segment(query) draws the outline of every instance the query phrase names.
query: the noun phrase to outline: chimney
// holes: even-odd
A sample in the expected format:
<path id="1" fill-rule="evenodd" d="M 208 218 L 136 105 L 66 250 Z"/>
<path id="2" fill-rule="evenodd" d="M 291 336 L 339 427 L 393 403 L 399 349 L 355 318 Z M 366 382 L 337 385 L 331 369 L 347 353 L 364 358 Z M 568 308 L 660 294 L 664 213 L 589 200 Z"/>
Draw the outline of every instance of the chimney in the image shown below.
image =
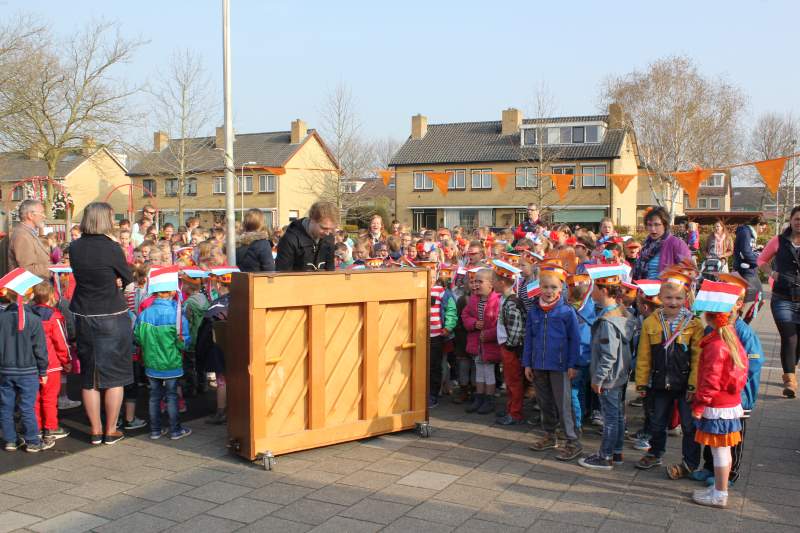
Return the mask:
<path id="1" fill-rule="evenodd" d="M 160 152 L 168 146 L 169 140 L 167 133 L 160 131 L 156 131 L 154 134 L 154 139 L 153 152 Z"/>
<path id="2" fill-rule="evenodd" d="M 291 127 L 290 144 L 298 144 L 302 142 L 305 138 L 307 134 L 307 127 L 306 123 L 299 118 L 291 122 Z"/>
<path id="3" fill-rule="evenodd" d="M 83 138 L 81 150 L 82 155 L 86 157 L 90 156 L 94 152 L 96 148 L 96 142 L 94 138 L 89 136 Z"/>
<path id="4" fill-rule="evenodd" d="M 501 135 L 513 135 L 519 133 L 522 122 L 522 115 L 521 111 L 515 108 L 509 108 L 502 111 L 502 126 Z"/>
<path id="5" fill-rule="evenodd" d="M 412 131 L 411 136 L 413 140 L 420 140 L 424 138 L 427 132 L 427 117 L 420 114 L 416 114 L 418 115 L 412 116 Z"/>
<path id="6" fill-rule="evenodd" d="M 39 143 L 35 143 L 26 150 L 26 154 L 29 159 L 34 160 L 38 160 L 42 159 L 43 155 L 43 151 Z"/>
<path id="7" fill-rule="evenodd" d="M 608 129 L 620 129 L 624 127 L 624 119 L 623 112 L 621 104 L 615 102 L 609 104 L 608 109 Z"/>

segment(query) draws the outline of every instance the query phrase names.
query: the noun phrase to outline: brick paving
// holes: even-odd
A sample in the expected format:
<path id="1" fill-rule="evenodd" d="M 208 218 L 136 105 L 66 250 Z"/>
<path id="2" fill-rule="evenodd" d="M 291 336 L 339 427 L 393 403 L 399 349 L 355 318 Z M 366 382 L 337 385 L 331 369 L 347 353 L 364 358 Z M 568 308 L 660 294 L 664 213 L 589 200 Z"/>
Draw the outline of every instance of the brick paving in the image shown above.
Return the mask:
<path id="1" fill-rule="evenodd" d="M 589 472 L 576 464 L 555 462 L 552 453 L 536 454 L 527 448 L 537 429 L 495 427 L 490 416 L 466 415 L 461 407 L 444 402 L 431 416 L 433 432 L 428 440 L 407 432 L 279 457 L 274 471 L 269 472 L 226 454 L 224 429 L 193 423 L 194 435 L 179 442 L 150 441 L 146 435 L 127 439 L 115 446 L 91 448 L 0 475 L 0 533 L 11 531 L 105 532 L 206 531 L 344 532 L 554 531 L 647 532 L 736 531 L 781 533 L 800 529 L 800 458 L 797 432 L 800 421 L 800 401 L 782 400 L 777 337 L 767 308 L 754 324 L 761 334 L 767 356 L 757 410 L 750 421 L 741 478 L 730 493 L 729 509 L 717 510 L 695 506 L 688 495 L 700 485 L 687 480 L 669 481 L 662 469 L 644 472 L 632 468 L 640 452 L 626 450 L 627 464 L 609 473 Z M 665 462 L 677 460 L 679 439 L 671 437 Z M 583 441 L 588 452 L 597 448 L 600 436 L 588 434 Z"/>

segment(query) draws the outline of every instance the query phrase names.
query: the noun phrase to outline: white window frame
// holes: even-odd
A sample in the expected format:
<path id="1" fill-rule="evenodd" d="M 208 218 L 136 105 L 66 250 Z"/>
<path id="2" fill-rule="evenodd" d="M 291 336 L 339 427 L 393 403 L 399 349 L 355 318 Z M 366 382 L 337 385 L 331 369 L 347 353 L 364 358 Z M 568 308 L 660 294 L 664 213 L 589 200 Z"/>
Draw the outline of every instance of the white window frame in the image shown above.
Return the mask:
<path id="1" fill-rule="evenodd" d="M 716 197 L 709 197 L 708 200 L 708 209 L 711 210 L 719 210 L 721 209 L 720 204 L 721 206 L 720 198 Z M 716 206 L 713 204 L 716 203 Z"/>
<path id="2" fill-rule="evenodd" d="M 526 128 L 522 129 L 522 144 L 528 146 L 532 146 L 538 144 L 538 135 L 537 128 L 533 127 L 534 128 Z M 530 141 L 529 136 L 532 136 L 533 143 L 528 141 Z"/>
<path id="3" fill-rule="evenodd" d="M 448 190 L 466 190 L 466 169 L 451 169 L 446 171 L 448 174 Z"/>
<path id="4" fill-rule="evenodd" d="M 551 174 L 575 174 L 576 165 L 560 165 L 556 166 L 551 166 Z M 576 181 L 577 181 L 574 177 L 570 184 L 569 189 L 576 189 Z M 554 191 L 555 187 L 555 181 L 551 179 L 551 187 Z M 571 169 L 573 172 L 563 172 L 567 169 Z"/>
<path id="5" fill-rule="evenodd" d="M 725 179 L 725 173 L 713 173 L 708 179 L 703 181 L 700 186 L 704 188 L 717 188 L 724 187 Z M 716 181 L 719 180 L 719 183 Z"/>
<path id="6" fill-rule="evenodd" d="M 432 179 L 428 176 L 428 172 L 432 171 L 413 171 L 413 190 L 418 191 L 433 191 L 433 183 Z"/>
<path id="7" fill-rule="evenodd" d="M 471 190 L 492 190 L 492 181 L 491 169 L 487 168 L 482 169 L 470 169 L 471 181 Z M 476 186 L 476 176 L 478 180 L 478 186 Z"/>
<path id="8" fill-rule="evenodd" d="M 602 130 L 601 126 L 594 124 L 589 124 L 584 127 L 584 144 L 598 144 L 602 142 Z M 588 134 L 589 128 L 595 128 L 597 135 L 597 141 L 588 141 Z"/>
<path id="9" fill-rule="evenodd" d="M 217 176 L 213 178 L 213 185 L 212 194 L 226 194 L 226 184 L 224 176 Z"/>
<path id="10" fill-rule="evenodd" d="M 259 193 L 276 193 L 276 176 L 273 174 L 263 174 L 259 176 Z"/>
<path id="11" fill-rule="evenodd" d="M 184 196 L 197 196 L 197 178 L 190 177 L 186 177 L 184 180 Z"/>
<path id="12" fill-rule="evenodd" d="M 586 126 L 572 126 L 572 139 L 571 143 L 574 144 L 585 144 L 586 136 Z M 583 132 L 583 140 L 579 141 L 575 141 L 575 130 L 580 128 Z"/>
<path id="13" fill-rule="evenodd" d="M 708 202 L 706 197 L 701 197 L 697 199 L 697 205 L 693 208 L 700 209 L 708 209 Z"/>
<path id="14" fill-rule="evenodd" d="M 289 210 L 288 213 L 288 217 L 290 221 L 295 220 L 299 218 L 299 210 Z"/>
<path id="15" fill-rule="evenodd" d="M 538 167 L 516 167 L 515 172 L 515 188 L 519 190 L 529 190 L 538 188 Z M 524 184 L 520 185 L 521 179 L 524 179 Z"/>
<path id="16" fill-rule="evenodd" d="M 253 192 L 253 175 L 246 175 L 242 176 L 237 176 L 238 194 L 249 194 Z"/>
<path id="17" fill-rule="evenodd" d="M 595 189 L 605 189 L 608 185 L 608 181 L 605 175 L 607 173 L 607 169 L 606 165 L 582 165 L 581 168 L 582 179 L 581 177 L 582 188 Z M 591 178 L 587 178 L 587 169 L 590 170 L 593 175 Z M 592 184 L 587 185 L 587 179 L 592 179 Z M 602 180 L 602 185 L 597 184 L 598 180 Z M 603 176 L 598 177 L 598 174 L 603 174 Z"/>

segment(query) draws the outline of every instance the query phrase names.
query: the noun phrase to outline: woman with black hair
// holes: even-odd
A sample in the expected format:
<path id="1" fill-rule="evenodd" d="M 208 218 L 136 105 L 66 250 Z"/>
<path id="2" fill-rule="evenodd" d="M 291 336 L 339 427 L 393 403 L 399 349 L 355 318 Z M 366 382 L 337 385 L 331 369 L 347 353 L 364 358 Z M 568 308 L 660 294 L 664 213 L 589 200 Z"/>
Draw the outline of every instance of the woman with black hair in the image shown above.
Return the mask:
<path id="1" fill-rule="evenodd" d="M 670 233 L 671 224 L 669 215 L 664 207 L 656 207 L 645 214 L 644 221 L 648 234 L 641 251 L 634 265 L 632 279 L 637 280 L 644 279 L 657 280 L 660 273 L 669 267 L 678 263 L 687 258 L 691 257 L 691 252 L 684 241 Z"/>

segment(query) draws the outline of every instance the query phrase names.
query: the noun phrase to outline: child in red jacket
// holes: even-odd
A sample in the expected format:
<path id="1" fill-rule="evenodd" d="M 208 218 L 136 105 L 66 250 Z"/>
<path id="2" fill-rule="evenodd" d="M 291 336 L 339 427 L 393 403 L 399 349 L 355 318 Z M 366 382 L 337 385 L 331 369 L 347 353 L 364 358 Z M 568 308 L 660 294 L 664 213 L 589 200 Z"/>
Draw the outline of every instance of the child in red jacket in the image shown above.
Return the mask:
<path id="1" fill-rule="evenodd" d="M 50 282 L 46 281 L 33 286 L 33 290 L 31 311 L 41 318 L 46 340 L 48 357 L 48 379 L 40 388 L 35 404 L 35 413 L 43 438 L 59 439 L 68 436 L 69 432 L 59 426 L 58 417 L 58 399 L 61 388 L 61 371 L 69 372 L 71 368 L 71 360 L 65 330 L 65 323 L 63 315 L 54 306 L 57 300 Z"/>
<path id="2" fill-rule="evenodd" d="M 476 392 L 473 403 L 465 409 L 468 413 L 477 412 L 481 414 L 487 414 L 494 411 L 494 397 L 496 385 L 495 366 L 502 358 L 496 332 L 500 300 L 500 295 L 493 291 L 493 271 L 488 268 L 482 268 L 475 274 L 474 291 L 462 313 L 462 321 L 467 334 L 467 353 L 472 356 L 474 360 Z"/>

